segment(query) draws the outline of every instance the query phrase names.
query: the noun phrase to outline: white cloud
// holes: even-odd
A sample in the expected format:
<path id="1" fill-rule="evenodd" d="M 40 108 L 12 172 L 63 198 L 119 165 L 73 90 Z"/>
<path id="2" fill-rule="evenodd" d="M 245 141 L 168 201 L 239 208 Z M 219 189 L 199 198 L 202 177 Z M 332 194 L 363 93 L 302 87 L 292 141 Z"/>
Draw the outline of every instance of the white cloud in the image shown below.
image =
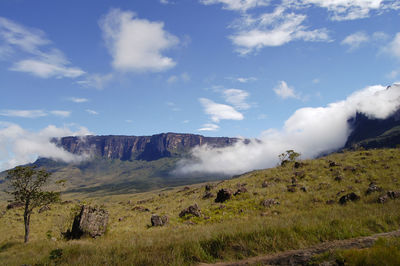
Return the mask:
<path id="1" fill-rule="evenodd" d="M 105 75 L 99 74 L 93 74 L 86 76 L 84 80 L 80 80 L 76 82 L 78 84 L 84 87 L 91 87 L 102 90 L 114 77 L 115 76 L 111 73 L 108 74 L 103 74 Z"/>
<path id="2" fill-rule="evenodd" d="M 248 98 L 249 94 L 249 93 L 243 90 L 237 89 L 227 89 L 223 91 L 223 94 L 225 98 L 225 101 L 231 104 L 235 107 L 240 110 L 245 110 L 250 108 L 250 104 L 246 103 L 246 99 Z"/>
<path id="3" fill-rule="evenodd" d="M 387 47 L 384 48 L 384 51 L 389 54 L 400 59 L 400 32 L 398 33 L 397 33 L 394 39 L 389 43 Z"/>
<path id="4" fill-rule="evenodd" d="M 86 98 L 82 98 L 72 97 L 70 98 L 69 99 L 69 100 L 75 103 L 82 103 L 90 101 Z"/>
<path id="5" fill-rule="evenodd" d="M 171 84 L 177 82 L 178 81 L 178 77 L 175 75 L 170 76 L 167 80 L 167 83 Z"/>
<path id="6" fill-rule="evenodd" d="M 99 113 L 97 111 L 89 109 L 86 109 L 86 112 L 92 115 L 98 115 Z"/>
<path id="7" fill-rule="evenodd" d="M 290 87 L 285 81 L 281 81 L 278 85 L 278 86 L 273 89 L 276 94 L 277 95 L 283 99 L 292 98 L 298 99 L 299 97 L 295 92 L 294 88 Z"/>
<path id="8" fill-rule="evenodd" d="M 376 10 L 384 8 L 383 0 L 301 0 L 302 3 L 307 4 L 311 4 L 316 5 L 320 7 L 325 8 L 332 13 L 331 18 L 333 20 L 351 20 L 369 17 L 371 10 Z"/>
<path id="9" fill-rule="evenodd" d="M 66 77 L 71 78 L 75 78 L 80 76 L 84 74 L 85 72 L 78 68 L 73 68 L 67 67 L 63 65 L 58 65 L 56 64 L 38 60 L 29 59 L 27 60 L 23 60 L 16 63 L 9 69 L 13 71 L 26 72 L 38 77 L 45 78 L 55 77 L 59 78 Z"/>
<path id="10" fill-rule="evenodd" d="M 160 0 L 160 3 L 166 5 L 171 3 L 167 0 Z"/>
<path id="11" fill-rule="evenodd" d="M 175 66 L 176 62 L 172 59 L 161 54 L 164 51 L 177 45 L 179 42 L 178 38 L 164 30 L 164 22 L 154 22 L 144 19 L 139 19 L 132 11 L 123 11 L 119 9 L 113 9 L 99 22 L 108 48 L 113 58 L 112 66 L 116 69 L 122 71 L 131 71 L 135 72 L 150 71 L 163 71 L 171 68 Z"/>
<path id="12" fill-rule="evenodd" d="M 271 1 L 269 0 L 200 0 L 200 3 L 207 5 L 216 4 L 223 4 L 224 9 L 239 11 L 245 11 L 249 9 L 263 6 L 267 6 L 269 5 Z"/>
<path id="13" fill-rule="evenodd" d="M 302 159 L 311 158 L 330 151 L 343 147 L 351 131 L 348 120 L 359 112 L 363 113 L 370 117 L 383 119 L 394 113 L 398 108 L 400 100 L 400 84 L 393 86 L 389 89 L 380 85 L 368 87 L 354 93 L 342 101 L 332 103 L 324 107 L 312 108 L 302 108 L 298 110 L 286 121 L 284 126 L 281 130 L 271 129 L 264 131 L 258 139 L 251 140 L 249 144 L 239 142 L 231 147 L 219 148 L 213 148 L 206 146 L 198 147 L 192 150 L 192 160 L 180 160 L 177 172 L 186 174 L 195 172 L 208 173 L 222 173 L 231 175 L 262 168 L 273 167 L 278 161 L 278 155 L 286 150 L 293 149 L 302 154 Z"/>
<path id="14" fill-rule="evenodd" d="M 242 83 L 246 83 L 252 81 L 256 81 L 257 79 L 253 77 L 246 78 L 242 77 L 240 77 L 236 79 L 238 82 Z"/>
<path id="15" fill-rule="evenodd" d="M 18 165 L 30 163 L 34 162 L 39 157 L 44 157 L 67 162 L 78 162 L 87 159 L 89 155 L 75 155 L 68 152 L 57 146 L 51 142 L 51 138 L 56 138 L 73 135 L 78 136 L 88 135 L 90 133 L 86 128 L 82 127 L 78 128 L 75 132 L 67 128 L 58 128 L 52 125 L 49 126 L 38 132 L 33 132 L 23 129 L 18 124 L 0 123 L 0 151 L 0 171 L 12 168 Z"/>
<path id="16" fill-rule="evenodd" d="M 198 131 L 216 131 L 220 128 L 219 126 L 215 124 L 209 124 L 211 123 L 202 125 L 202 128 L 199 128 Z"/>
<path id="17" fill-rule="evenodd" d="M 309 30 L 303 24 L 307 16 L 305 15 L 285 12 L 285 8 L 281 7 L 277 7 L 273 13 L 266 13 L 261 15 L 257 18 L 246 16 L 242 17 L 241 21 L 236 26 L 240 30 L 230 37 L 233 43 L 238 47 L 237 51 L 243 55 L 259 50 L 262 48 L 267 47 L 281 46 L 295 40 L 301 40 L 311 42 L 326 42 L 331 41 L 327 30 L 322 28 L 322 29 Z"/>
<path id="18" fill-rule="evenodd" d="M 244 117 L 241 113 L 236 110 L 231 106 L 223 104 L 216 103 L 211 100 L 204 98 L 200 98 L 199 100 L 202 105 L 203 105 L 205 113 L 211 116 L 211 120 L 216 123 L 220 122 L 220 120 L 242 120 L 245 118 Z"/>
<path id="19" fill-rule="evenodd" d="M 13 117 L 30 118 L 35 118 L 47 116 L 47 114 L 45 111 L 41 110 L 13 110 L 10 109 L 6 110 L 1 110 L 0 113 L 1 116 Z"/>
<path id="20" fill-rule="evenodd" d="M 357 32 L 347 36 L 341 43 L 343 45 L 348 45 L 350 50 L 354 50 L 360 47 L 361 44 L 369 41 L 370 39 L 370 37 L 364 32 Z"/>
<path id="21" fill-rule="evenodd" d="M 191 78 L 189 74 L 185 72 L 179 75 L 174 75 L 170 76 L 167 80 L 167 83 L 171 84 L 175 83 L 179 81 L 187 82 L 190 81 Z"/>
<path id="22" fill-rule="evenodd" d="M 13 55 L 21 51 L 24 57 L 29 56 L 29 59 L 17 60 L 11 57 L 6 59 L 15 62 L 10 70 L 29 73 L 36 76 L 43 78 L 57 77 L 58 78 L 75 78 L 84 74 L 85 72 L 79 68 L 75 67 L 69 67 L 70 63 L 61 51 L 51 46 L 51 41 L 47 39 L 43 31 L 40 30 L 27 28 L 3 17 L 0 17 L 0 39 L 4 42 L 1 54 Z"/>
<path id="23" fill-rule="evenodd" d="M 57 110 L 52 110 L 54 111 L 50 111 L 50 113 L 56 116 L 65 117 L 69 117 L 71 115 L 71 111 Z"/>

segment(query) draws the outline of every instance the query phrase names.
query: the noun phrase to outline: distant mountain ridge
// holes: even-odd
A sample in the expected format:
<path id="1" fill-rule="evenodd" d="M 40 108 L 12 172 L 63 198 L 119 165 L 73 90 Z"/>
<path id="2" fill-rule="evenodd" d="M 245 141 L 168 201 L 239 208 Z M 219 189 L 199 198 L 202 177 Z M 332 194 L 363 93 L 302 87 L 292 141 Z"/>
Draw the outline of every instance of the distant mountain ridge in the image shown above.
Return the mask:
<path id="1" fill-rule="evenodd" d="M 347 140 L 344 148 L 349 148 L 362 147 L 367 149 L 376 148 L 393 148 L 400 144 L 400 105 L 399 109 L 391 115 L 385 119 L 380 119 L 370 118 L 364 114 L 360 113 L 357 113 L 356 116 L 348 121 L 352 130 L 352 131 Z"/>
<path id="2" fill-rule="evenodd" d="M 229 146 L 237 142 L 239 138 L 219 137 L 205 137 L 201 135 L 173 133 L 162 133 L 150 136 L 125 136 L 115 135 L 103 136 L 65 137 L 53 140 L 56 144 L 71 153 L 80 155 L 81 154 L 89 153 L 94 156 L 108 159 L 131 160 L 139 160 L 152 161 L 167 157 L 178 157 L 185 153 L 189 152 L 192 148 L 206 144 L 212 147 L 222 147 Z"/>

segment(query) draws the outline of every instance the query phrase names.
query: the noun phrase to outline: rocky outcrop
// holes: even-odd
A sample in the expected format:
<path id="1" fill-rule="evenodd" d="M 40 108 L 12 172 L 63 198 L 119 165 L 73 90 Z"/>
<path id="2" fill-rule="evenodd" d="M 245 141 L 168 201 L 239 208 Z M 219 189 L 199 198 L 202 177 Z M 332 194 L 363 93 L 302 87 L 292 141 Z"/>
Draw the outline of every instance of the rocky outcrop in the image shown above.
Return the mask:
<path id="1" fill-rule="evenodd" d="M 179 217 L 183 217 L 190 214 L 194 216 L 199 217 L 201 216 L 201 211 L 196 203 L 193 205 L 189 206 L 189 207 L 184 209 L 180 212 Z"/>
<path id="2" fill-rule="evenodd" d="M 152 215 L 151 220 L 152 227 L 153 226 L 162 226 L 166 225 L 169 221 L 169 220 L 168 216 L 164 215 L 162 216 L 156 215 Z"/>
<path id="3" fill-rule="evenodd" d="M 87 235 L 94 238 L 103 235 L 106 231 L 107 226 L 108 222 L 108 213 L 106 210 L 95 207 L 87 206 L 88 205 L 83 205 L 80 212 L 74 219 L 74 220 L 71 232 L 71 238 L 78 239 L 85 235 Z"/>
<path id="4" fill-rule="evenodd" d="M 220 189 L 217 194 L 217 196 L 215 200 L 216 203 L 222 203 L 231 198 L 233 193 L 232 192 L 230 189 Z"/>
<path id="5" fill-rule="evenodd" d="M 113 136 L 115 135 L 105 136 L 65 137 L 53 140 L 57 145 L 74 154 L 88 154 L 95 156 L 109 159 L 132 160 L 142 160 L 151 161 L 166 157 L 171 157 L 178 156 L 189 151 L 196 146 L 208 144 L 213 147 L 223 147 L 231 145 L 238 141 L 238 138 L 218 137 L 205 137 L 200 135 L 171 133 L 164 133 L 151 136 Z"/>

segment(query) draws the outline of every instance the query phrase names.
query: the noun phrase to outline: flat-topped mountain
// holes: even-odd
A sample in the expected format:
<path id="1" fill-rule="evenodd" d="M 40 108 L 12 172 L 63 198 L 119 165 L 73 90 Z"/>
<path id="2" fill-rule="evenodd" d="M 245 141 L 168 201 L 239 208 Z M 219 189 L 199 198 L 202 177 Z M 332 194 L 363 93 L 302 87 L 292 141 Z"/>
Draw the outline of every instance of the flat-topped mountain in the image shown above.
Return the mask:
<path id="1" fill-rule="evenodd" d="M 118 136 L 114 135 L 106 136 L 65 137 L 60 139 L 54 140 L 57 144 L 65 149 L 65 150 L 74 154 L 82 154 L 89 153 L 94 156 L 108 159 L 133 160 L 140 160 L 151 161 L 167 157 L 174 157 L 179 156 L 189 151 L 196 146 L 206 144 L 213 147 L 223 147 L 231 145 L 238 141 L 238 138 L 218 137 L 205 137 L 201 135 L 172 133 L 163 133 L 150 136 Z"/>

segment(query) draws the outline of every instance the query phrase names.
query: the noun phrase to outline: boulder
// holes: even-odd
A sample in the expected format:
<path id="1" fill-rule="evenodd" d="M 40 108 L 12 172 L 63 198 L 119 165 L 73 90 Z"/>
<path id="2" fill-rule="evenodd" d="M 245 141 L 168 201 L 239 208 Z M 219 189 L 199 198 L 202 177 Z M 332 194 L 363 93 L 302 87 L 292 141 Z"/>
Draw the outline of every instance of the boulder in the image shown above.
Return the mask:
<path id="1" fill-rule="evenodd" d="M 275 199 L 266 199 L 262 201 L 261 204 L 262 206 L 267 207 L 271 207 L 273 205 L 279 205 L 279 202 Z"/>
<path id="2" fill-rule="evenodd" d="M 367 195 L 370 194 L 374 192 L 378 192 L 382 190 L 381 188 L 377 186 L 374 182 L 371 182 L 369 185 L 369 186 L 366 192 Z"/>
<path id="3" fill-rule="evenodd" d="M 214 194 L 210 192 L 206 192 L 202 198 L 202 199 L 206 199 L 214 197 Z"/>
<path id="4" fill-rule="evenodd" d="M 392 199 L 400 198 L 400 191 L 388 191 L 387 193 L 388 197 L 390 197 Z"/>
<path id="5" fill-rule="evenodd" d="M 196 203 L 193 205 L 189 206 L 189 207 L 184 209 L 180 212 L 179 217 L 183 217 L 189 214 L 191 214 L 197 217 L 200 217 L 201 215 L 201 211 Z"/>
<path id="6" fill-rule="evenodd" d="M 211 191 L 213 187 L 212 185 L 208 184 L 205 186 L 205 191 Z"/>
<path id="7" fill-rule="evenodd" d="M 6 208 L 8 210 L 16 208 L 24 207 L 24 203 L 20 202 L 11 202 L 13 203 L 9 203 Z"/>
<path id="8" fill-rule="evenodd" d="M 352 193 L 347 194 L 343 196 L 339 199 L 339 203 L 343 205 L 350 201 L 357 201 L 361 198 L 356 193 L 352 192 Z"/>
<path id="9" fill-rule="evenodd" d="M 136 206 L 131 209 L 135 211 L 146 212 L 150 212 L 150 209 L 146 208 L 142 206 Z"/>
<path id="10" fill-rule="evenodd" d="M 228 189 L 222 189 L 218 191 L 217 196 L 215 200 L 216 203 L 220 203 L 225 202 L 225 201 L 230 199 L 232 195 L 232 191 Z"/>
<path id="11" fill-rule="evenodd" d="M 343 179 L 343 177 L 339 175 L 340 176 L 336 176 L 334 180 L 338 182 L 341 182 Z"/>
<path id="12" fill-rule="evenodd" d="M 153 226 L 163 226 L 169 222 L 169 220 L 168 216 L 164 215 L 162 216 L 156 215 L 152 215 L 151 220 L 152 227 Z"/>
<path id="13" fill-rule="evenodd" d="M 388 195 L 384 195 L 379 197 L 378 196 L 377 202 L 382 204 L 387 202 L 389 199 Z"/>
<path id="14" fill-rule="evenodd" d="M 240 187 L 234 194 L 234 196 L 240 195 L 241 194 L 247 192 L 247 189 L 244 187 Z"/>
<path id="15" fill-rule="evenodd" d="M 262 184 L 262 188 L 265 188 L 269 186 L 269 183 L 266 181 L 265 180 Z"/>
<path id="16" fill-rule="evenodd" d="M 107 226 L 108 222 L 108 213 L 106 210 L 86 205 L 83 205 L 79 214 L 75 216 L 71 232 L 71 238 L 78 239 L 85 235 L 87 235 L 94 238 L 103 235 L 106 231 Z"/>
<path id="17" fill-rule="evenodd" d="M 295 185 L 289 185 L 287 186 L 287 190 L 288 192 L 292 192 L 292 193 L 296 192 L 296 186 L 298 185 L 293 184 Z"/>
<path id="18" fill-rule="evenodd" d="M 329 163 L 329 167 L 333 167 L 342 166 L 340 164 L 330 160 Z"/>

